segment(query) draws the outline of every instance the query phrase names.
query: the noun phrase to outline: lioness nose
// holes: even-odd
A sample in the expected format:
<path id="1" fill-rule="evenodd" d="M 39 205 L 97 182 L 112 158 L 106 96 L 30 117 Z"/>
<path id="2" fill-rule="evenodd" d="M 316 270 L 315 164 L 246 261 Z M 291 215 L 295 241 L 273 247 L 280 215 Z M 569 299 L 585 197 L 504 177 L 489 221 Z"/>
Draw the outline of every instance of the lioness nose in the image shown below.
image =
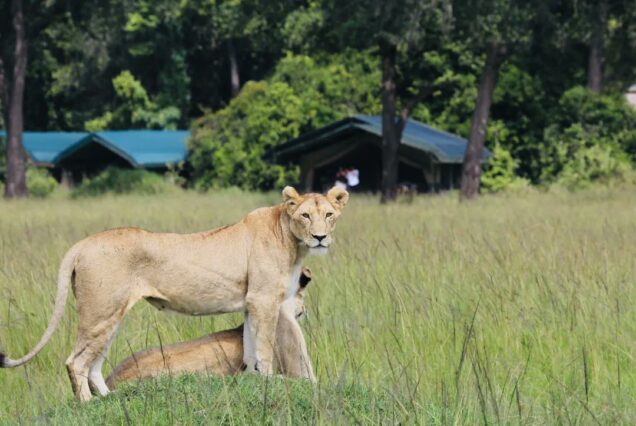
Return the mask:
<path id="1" fill-rule="evenodd" d="M 312 234 L 313 237 L 320 242 L 327 236 L 325 235 L 318 235 Z"/>

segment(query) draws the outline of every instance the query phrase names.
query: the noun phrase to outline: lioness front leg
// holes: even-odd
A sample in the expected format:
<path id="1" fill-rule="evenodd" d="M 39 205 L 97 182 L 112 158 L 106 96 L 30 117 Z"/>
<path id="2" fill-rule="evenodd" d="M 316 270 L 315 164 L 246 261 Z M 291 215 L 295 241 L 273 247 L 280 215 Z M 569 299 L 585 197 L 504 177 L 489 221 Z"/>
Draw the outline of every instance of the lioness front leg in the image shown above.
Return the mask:
<path id="1" fill-rule="evenodd" d="M 276 340 L 276 331 L 279 314 L 279 310 L 283 299 L 283 294 L 274 296 L 270 295 L 248 294 L 246 303 L 248 313 L 244 333 L 246 345 L 244 347 L 244 361 L 247 367 L 247 371 L 257 371 L 265 375 L 269 375 L 273 374 L 273 365 L 274 347 Z"/>

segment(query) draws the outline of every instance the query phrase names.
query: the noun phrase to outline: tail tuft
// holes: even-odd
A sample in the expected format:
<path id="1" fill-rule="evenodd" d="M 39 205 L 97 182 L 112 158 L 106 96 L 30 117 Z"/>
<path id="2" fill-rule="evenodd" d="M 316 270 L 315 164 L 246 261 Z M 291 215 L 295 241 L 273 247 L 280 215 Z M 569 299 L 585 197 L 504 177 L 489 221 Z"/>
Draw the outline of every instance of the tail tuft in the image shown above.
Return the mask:
<path id="1" fill-rule="evenodd" d="M 5 362 L 6 358 L 6 356 L 5 354 L 0 352 L 0 368 L 6 368 Z"/>

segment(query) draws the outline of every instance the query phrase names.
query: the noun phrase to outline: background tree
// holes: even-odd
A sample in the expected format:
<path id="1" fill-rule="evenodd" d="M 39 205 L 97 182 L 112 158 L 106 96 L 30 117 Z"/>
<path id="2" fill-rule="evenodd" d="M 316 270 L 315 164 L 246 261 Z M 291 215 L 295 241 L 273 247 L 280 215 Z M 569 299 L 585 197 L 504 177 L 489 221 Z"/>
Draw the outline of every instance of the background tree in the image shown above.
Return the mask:
<path id="1" fill-rule="evenodd" d="M 398 150 L 404 128 L 414 109 L 431 92 L 426 77 L 418 74 L 422 67 L 422 63 L 408 63 L 411 58 L 422 59 L 431 38 L 438 37 L 449 21 L 447 4 L 443 1 L 359 1 L 355 0 L 343 5 L 338 3 L 327 6 L 327 20 L 326 27 L 333 29 L 338 45 L 346 45 L 358 48 L 374 47 L 380 58 L 382 74 L 381 81 L 382 125 L 382 169 L 381 202 L 394 201 L 397 195 L 398 173 Z M 410 73 L 400 73 L 402 67 L 409 68 Z"/>
<path id="2" fill-rule="evenodd" d="M 479 193 L 480 179 L 482 168 L 482 154 L 486 137 L 491 105 L 501 62 L 514 46 L 529 39 L 529 25 L 532 21 L 534 11 L 528 6 L 528 2 L 517 0 L 468 0 L 466 1 L 457 1 L 454 6 L 456 13 L 457 25 L 456 29 L 459 36 L 484 50 L 485 59 L 482 71 L 468 138 L 469 142 L 464 157 L 460 194 L 462 199 L 475 198 Z"/>
<path id="3" fill-rule="evenodd" d="M 307 117 L 299 120 L 298 132 L 306 132 L 349 113 L 384 113 L 385 201 L 392 199 L 397 179 L 396 155 L 405 123 L 412 118 L 471 139 L 472 160 L 472 189 L 480 187 L 480 150 L 475 141 L 511 154 L 515 174 L 536 184 L 549 185 L 580 175 L 575 171 L 606 157 L 621 167 L 594 167 L 599 170 L 624 170 L 624 159 L 634 163 L 633 125 L 622 93 L 636 81 L 636 10 L 633 0 L 606 1 L 569 0 L 523 3 L 511 0 L 459 0 L 339 2 L 332 0 L 190 0 L 181 2 L 137 0 L 104 0 L 31 2 L 22 0 L 28 56 L 25 69 L 23 123 L 28 130 L 71 130 L 113 128 L 187 128 L 197 119 L 195 130 L 223 152 L 224 171 L 236 166 L 236 172 L 219 174 L 213 169 L 220 163 L 200 153 L 199 169 L 215 186 L 236 184 L 248 188 L 271 188 L 278 180 L 257 176 L 274 176 L 275 166 L 259 160 L 248 180 L 241 171 L 249 158 L 256 158 L 263 146 L 284 142 L 289 136 L 275 114 L 268 123 L 255 118 L 260 108 L 229 107 L 239 88 L 253 80 L 268 89 L 251 91 L 248 97 L 273 108 L 284 93 L 271 88 L 281 83 L 292 87 Z M 10 0 L 0 2 L 0 40 L 4 79 L 2 116 L 8 116 L 11 78 L 14 71 L 15 35 Z M 601 94 L 585 89 L 590 75 L 590 54 L 594 31 L 600 29 L 601 39 Z M 259 123 L 258 129 L 269 136 L 253 141 L 241 140 L 257 133 L 240 131 L 224 116 L 244 122 Z M 619 134 L 611 135 L 598 124 L 609 118 Z M 618 173 L 601 171 L 580 176 L 592 180 Z M 600 27 L 598 8 L 604 4 L 607 12 Z M 583 104 L 605 108 L 602 115 L 591 108 L 581 109 Z M 334 79 L 316 76 L 333 69 Z M 3 119 L 6 132 L 10 121 Z"/>
<path id="4" fill-rule="evenodd" d="M 607 26 L 607 12 L 608 6 L 604 0 L 598 0 L 593 2 L 588 6 L 588 11 L 590 23 L 589 48 L 588 71 L 587 86 L 592 92 L 600 93 L 602 87 L 605 34 Z"/>
<path id="5" fill-rule="evenodd" d="M 24 126 L 23 115 L 23 108 L 27 59 L 27 44 L 22 0 L 11 0 L 10 15 L 4 17 L 5 22 L 10 17 L 11 25 L 4 22 L 2 26 L 5 30 L 0 33 L 0 38 L 3 57 L 0 60 L 0 99 L 3 103 L 3 111 L 5 111 L 5 122 L 7 126 L 6 161 L 5 191 L 4 196 L 8 198 L 24 197 L 28 194 L 26 183 L 26 159 L 22 144 L 22 135 Z M 10 27 L 13 33 L 5 32 Z"/>

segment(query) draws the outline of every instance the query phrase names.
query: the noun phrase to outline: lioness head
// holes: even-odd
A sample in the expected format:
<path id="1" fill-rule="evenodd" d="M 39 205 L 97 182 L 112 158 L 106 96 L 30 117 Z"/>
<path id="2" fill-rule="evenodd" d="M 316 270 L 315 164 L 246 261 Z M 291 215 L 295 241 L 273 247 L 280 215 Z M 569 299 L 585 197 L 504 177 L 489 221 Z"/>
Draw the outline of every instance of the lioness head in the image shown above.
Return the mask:
<path id="1" fill-rule="evenodd" d="M 312 193 L 301 195 L 293 188 L 287 185 L 282 192 L 285 209 L 290 218 L 290 227 L 293 234 L 300 242 L 309 248 L 311 252 L 317 253 L 326 252 L 332 241 L 331 233 L 335 228 L 336 221 L 348 201 L 349 195 L 347 191 L 341 188 L 335 187 L 328 191 L 327 195 Z"/>

